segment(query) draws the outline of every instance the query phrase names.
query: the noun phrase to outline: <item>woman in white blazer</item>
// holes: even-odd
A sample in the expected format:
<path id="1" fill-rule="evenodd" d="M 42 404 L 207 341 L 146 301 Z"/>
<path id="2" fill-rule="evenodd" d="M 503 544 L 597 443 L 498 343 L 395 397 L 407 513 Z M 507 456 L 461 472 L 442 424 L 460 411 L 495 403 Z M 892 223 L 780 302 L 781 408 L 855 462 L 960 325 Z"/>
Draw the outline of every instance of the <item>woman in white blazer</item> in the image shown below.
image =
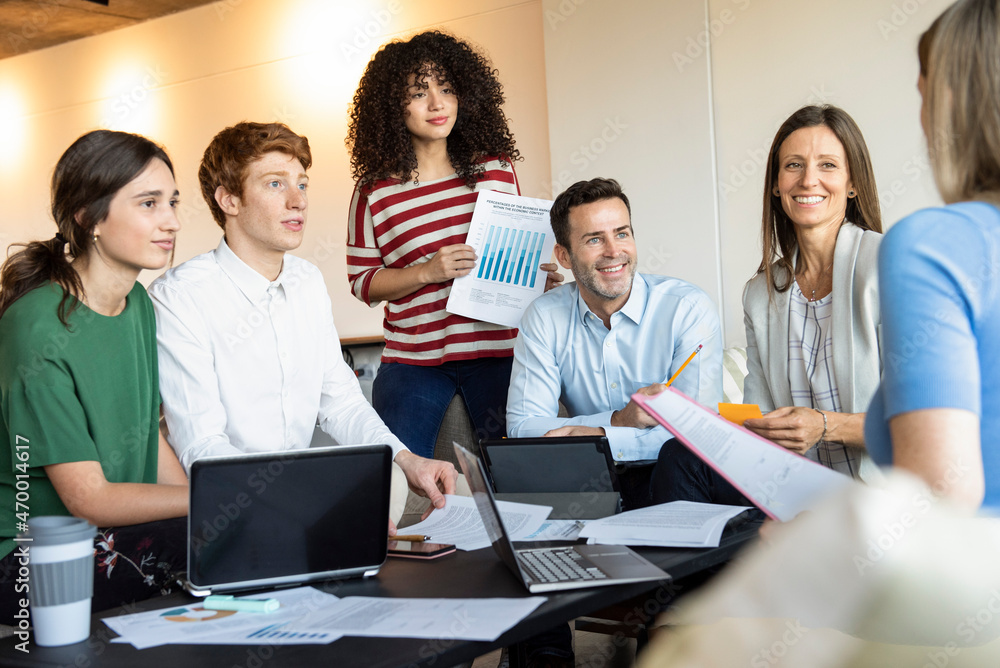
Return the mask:
<path id="1" fill-rule="evenodd" d="M 833 106 L 807 106 L 795 112 L 780 127 L 771 146 L 765 183 L 762 223 L 763 257 L 757 273 L 748 283 L 743 296 L 749 370 L 744 389 L 744 402 L 759 404 L 765 417 L 746 421 L 745 426 L 768 439 L 855 478 L 870 479 L 877 470 L 865 452 L 863 417 L 881 377 L 877 260 L 882 228 L 877 190 L 867 147 L 858 126 L 845 111 Z"/>
<path id="2" fill-rule="evenodd" d="M 778 444 L 853 477 L 870 480 L 880 474 L 866 454 L 863 433 L 865 412 L 881 378 L 877 260 L 881 234 L 881 217 L 872 165 L 862 134 L 847 112 L 832 106 L 806 106 L 793 113 L 777 131 L 768 158 L 762 221 L 763 259 L 756 275 L 748 282 L 743 298 L 747 339 L 748 371 L 744 386 L 744 402 L 759 404 L 765 417 L 744 422 L 746 427 Z M 674 440 L 662 445 L 651 485 L 654 503 L 685 500 L 749 506 L 749 501 L 718 474 Z"/>

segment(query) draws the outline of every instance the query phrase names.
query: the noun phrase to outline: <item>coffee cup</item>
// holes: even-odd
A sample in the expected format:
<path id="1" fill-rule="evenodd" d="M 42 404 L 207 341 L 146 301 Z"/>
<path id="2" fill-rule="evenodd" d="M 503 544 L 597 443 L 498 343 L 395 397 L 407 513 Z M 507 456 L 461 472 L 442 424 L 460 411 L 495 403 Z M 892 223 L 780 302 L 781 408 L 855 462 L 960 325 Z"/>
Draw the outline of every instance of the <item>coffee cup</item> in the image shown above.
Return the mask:
<path id="1" fill-rule="evenodd" d="M 83 519 L 69 516 L 40 516 L 29 519 L 26 538 L 30 539 L 21 543 L 28 546 L 29 590 L 30 611 L 35 643 L 40 646 L 59 646 L 80 642 L 89 637 L 94 565 L 94 540 L 96 528 Z"/>

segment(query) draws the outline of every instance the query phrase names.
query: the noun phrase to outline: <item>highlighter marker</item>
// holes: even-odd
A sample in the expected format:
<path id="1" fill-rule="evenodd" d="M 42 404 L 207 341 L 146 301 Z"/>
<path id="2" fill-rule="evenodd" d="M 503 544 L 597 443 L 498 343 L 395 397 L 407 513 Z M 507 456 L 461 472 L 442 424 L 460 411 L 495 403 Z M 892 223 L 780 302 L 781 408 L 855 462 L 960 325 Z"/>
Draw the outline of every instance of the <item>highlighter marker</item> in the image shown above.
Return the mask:
<path id="1" fill-rule="evenodd" d="M 277 611 L 280 607 L 280 602 L 276 599 L 271 598 L 265 599 L 237 599 L 231 595 L 214 595 L 206 597 L 203 607 L 208 610 L 224 610 L 265 613 L 269 613 Z"/>

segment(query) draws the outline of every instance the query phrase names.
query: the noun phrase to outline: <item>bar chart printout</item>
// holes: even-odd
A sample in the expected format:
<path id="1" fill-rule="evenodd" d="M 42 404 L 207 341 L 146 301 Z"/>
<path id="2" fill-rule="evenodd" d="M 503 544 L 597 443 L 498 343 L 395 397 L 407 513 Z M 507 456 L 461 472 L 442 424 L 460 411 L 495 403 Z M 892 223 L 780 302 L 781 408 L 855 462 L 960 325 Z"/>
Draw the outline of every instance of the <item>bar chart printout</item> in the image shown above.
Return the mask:
<path id="1" fill-rule="evenodd" d="M 517 196 L 491 191 L 479 192 L 466 243 L 475 248 L 478 262 L 471 273 L 454 281 L 447 306 L 448 312 L 511 327 L 517 326 L 527 305 L 545 290 L 545 272 L 539 271 L 539 265 L 550 260 L 554 245 L 549 219 L 551 201 Z"/>

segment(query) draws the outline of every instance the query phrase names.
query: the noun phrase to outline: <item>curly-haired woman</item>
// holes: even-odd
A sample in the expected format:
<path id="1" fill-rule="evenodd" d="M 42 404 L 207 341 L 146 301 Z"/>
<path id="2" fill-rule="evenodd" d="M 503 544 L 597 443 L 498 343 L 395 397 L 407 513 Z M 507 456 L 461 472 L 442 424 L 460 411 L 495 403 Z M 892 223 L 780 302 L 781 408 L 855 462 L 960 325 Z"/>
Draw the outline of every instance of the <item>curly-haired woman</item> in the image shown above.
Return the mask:
<path id="1" fill-rule="evenodd" d="M 453 279 L 468 274 L 477 261 L 473 248 L 465 243 L 478 191 L 489 190 L 520 194 L 512 162 L 521 159 L 502 108 L 504 92 L 490 61 L 463 41 L 433 30 L 383 46 L 368 64 L 353 100 L 347 142 L 357 185 L 350 205 L 347 258 L 349 281 L 356 297 L 371 306 L 386 300 L 384 331 L 386 344 L 373 389 L 373 405 L 387 425 L 416 454 L 430 458 L 444 413 L 456 392 L 460 393 L 479 436 L 492 438 L 504 436 L 507 391 L 516 330 L 448 313 L 445 309 Z M 553 265 L 542 265 L 552 283 L 561 280 Z"/>

